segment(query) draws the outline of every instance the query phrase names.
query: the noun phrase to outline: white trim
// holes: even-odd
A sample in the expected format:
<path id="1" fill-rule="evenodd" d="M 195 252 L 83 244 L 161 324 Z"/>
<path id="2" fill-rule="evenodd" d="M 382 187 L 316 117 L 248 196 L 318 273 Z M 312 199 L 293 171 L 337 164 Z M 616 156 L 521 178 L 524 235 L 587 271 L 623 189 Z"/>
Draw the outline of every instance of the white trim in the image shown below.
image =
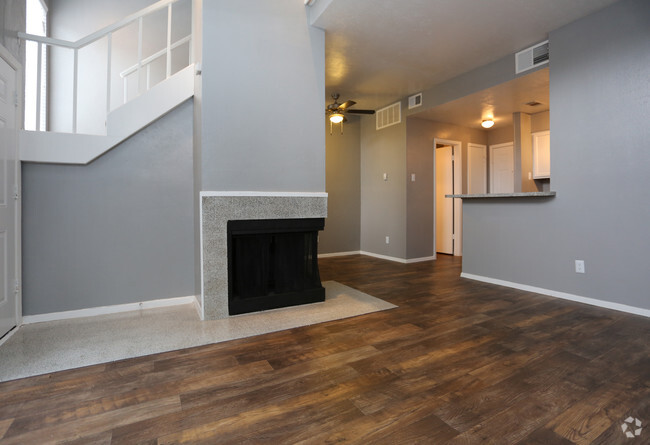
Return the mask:
<path id="1" fill-rule="evenodd" d="M 547 289 L 508 281 L 487 277 L 462 272 L 460 277 L 508 287 L 549 296 L 605 308 L 643 316 L 650 317 L 650 309 L 644 309 L 618 303 L 605 301 Z"/>
<path id="2" fill-rule="evenodd" d="M 384 255 L 374 253 L 365 251 L 360 251 L 360 254 L 377 258 L 405 264 L 407 263 L 407 260 L 405 259 L 395 257 Z"/>
<path id="3" fill-rule="evenodd" d="M 256 197 L 260 196 L 265 197 L 323 197 L 327 198 L 329 193 L 321 192 L 277 192 L 255 191 L 200 191 L 200 197 L 237 197 L 239 196 Z"/>
<path id="4" fill-rule="evenodd" d="M 345 251 L 347 252 L 342 252 L 326 253 L 318 254 L 318 258 L 322 258 L 337 257 L 343 256 L 358 255 L 362 253 L 361 251 Z"/>
<path id="5" fill-rule="evenodd" d="M 199 203 L 199 209 L 200 225 L 199 229 L 200 243 L 199 250 L 200 248 L 200 284 L 201 288 L 200 293 L 200 319 L 205 321 L 205 314 L 204 310 L 205 306 L 204 291 L 204 260 L 203 237 L 203 201 L 202 197 L 204 192 L 200 192 Z"/>
<path id="6" fill-rule="evenodd" d="M 422 262 L 434 260 L 436 260 L 436 256 L 431 256 L 427 257 L 423 257 L 407 259 L 405 260 L 406 264 L 408 264 Z"/>
<path id="7" fill-rule="evenodd" d="M 435 173 L 436 169 L 435 162 L 435 152 L 437 144 L 451 145 L 454 149 L 453 155 L 454 157 L 454 190 L 458 189 L 462 191 L 463 178 L 462 163 L 462 141 L 451 140 L 440 138 L 434 138 L 433 145 L 433 171 L 434 175 L 433 187 L 434 185 L 433 194 L 433 247 L 434 257 L 437 252 L 436 247 L 436 188 Z M 462 256 L 462 200 L 458 198 L 454 198 L 454 247 L 453 256 Z"/>
<path id="8" fill-rule="evenodd" d="M 5 336 L 0 339 L 0 346 L 1 346 L 11 338 L 18 330 L 20 325 L 18 325 L 14 327 L 4 335 Z"/>
<path id="9" fill-rule="evenodd" d="M 357 255 L 364 255 L 378 258 L 400 263 L 407 264 L 434 260 L 437 258 L 434 256 L 424 257 L 408 259 L 403 259 L 395 257 L 378 254 L 373 253 L 365 251 L 351 251 L 347 252 L 343 252 L 329 253 L 319 254 L 318 258 L 338 257 L 342 256 Z"/>
<path id="10" fill-rule="evenodd" d="M 183 297 L 179 297 L 144 301 L 140 302 L 115 305 L 98 307 L 75 310 L 33 315 L 28 315 L 23 317 L 23 325 L 45 322 L 96 316 L 112 314 L 138 310 L 173 306 L 186 304 L 190 304 L 196 301 L 196 296 L 187 296 Z"/>

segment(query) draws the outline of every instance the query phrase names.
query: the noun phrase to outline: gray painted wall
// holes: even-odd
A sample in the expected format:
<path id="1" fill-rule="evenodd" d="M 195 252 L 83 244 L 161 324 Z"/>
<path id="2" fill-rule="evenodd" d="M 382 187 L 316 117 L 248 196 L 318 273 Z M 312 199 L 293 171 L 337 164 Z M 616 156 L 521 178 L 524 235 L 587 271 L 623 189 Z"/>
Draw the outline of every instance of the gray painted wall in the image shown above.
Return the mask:
<path id="1" fill-rule="evenodd" d="M 467 143 L 487 144 L 487 131 L 467 128 L 445 123 L 429 121 L 410 116 L 407 120 L 407 180 L 406 184 L 407 192 L 407 259 L 420 258 L 434 256 L 434 205 L 433 142 L 434 138 L 438 138 L 461 141 L 463 156 L 463 175 L 464 193 L 467 188 Z M 416 173 L 416 181 L 412 182 L 410 178 L 412 173 Z"/>
<path id="2" fill-rule="evenodd" d="M 503 143 L 514 142 L 514 129 L 513 124 L 505 127 L 493 128 L 487 131 L 487 145 L 495 145 Z"/>
<path id="3" fill-rule="evenodd" d="M 519 77 L 514 72 L 514 55 L 509 55 L 499 60 L 423 91 L 423 106 L 408 111 L 405 98 L 402 102 L 402 123 L 379 131 L 375 129 L 375 117 L 362 118 L 361 141 L 361 250 L 399 258 L 418 258 L 432 255 L 427 246 L 433 247 L 433 242 L 429 242 L 428 226 L 433 223 L 420 218 L 417 211 L 412 213 L 407 208 L 417 208 L 417 203 L 427 199 L 425 192 L 411 189 L 407 181 L 411 172 L 407 170 L 407 157 L 416 155 L 406 152 L 407 139 L 406 118 L 428 109 Z M 466 170 L 466 145 L 463 145 L 463 169 Z M 389 172 L 389 181 L 384 182 L 381 175 L 385 172 Z M 384 238 L 390 236 L 391 243 L 386 246 Z M 412 202 L 411 207 L 406 203 L 409 198 Z M 512 128 L 511 135 L 508 141 L 512 141 Z M 416 189 L 421 185 L 416 183 Z"/>
<path id="4" fill-rule="evenodd" d="M 360 195 L 361 191 L 360 172 L 360 118 L 348 115 L 348 122 L 344 124 L 344 131 L 341 135 L 337 124 L 331 135 L 329 121 L 326 122 L 326 190 L 328 194 L 328 215 L 325 225 L 325 230 L 319 235 L 319 253 L 328 253 L 360 251 Z"/>
<path id="5" fill-rule="evenodd" d="M 533 162 L 532 147 L 531 124 L 531 117 L 528 113 L 517 112 L 513 113 L 514 129 L 515 179 L 515 192 L 531 192 L 538 191 L 536 184 L 532 178 Z M 530 173 L 531 179 L 528 178 Z"/>
<path id="6" fill-rule="evenodd" d="M 361 250 L 367 252 L 399 258 L 405 258 L 406 252 L 406 122 L 404 115 L 401 123 L 376 131 L 376 116 L 363 116 L 361 120 Z M 383 180 L 383 173 L 388 173 L 388 181 Z M 390 236 L 390 244 L 385 243 L 385 236 Z M 403 102 L 402 111 L 406 108 Z"/>
<path id="7" fill-rule="evenodd" d="M 531 132 L 545 131 L 550 129 L 550 111 L 544 111 L 539 113 L 531 114 Z"/>
<path id="8" fill-rule="evenodd" d="M 192 102 L 188 101 L 173 111 L 87 166 L 23 164 L 23 314 L 29 315 L 191 295 L 196 295 L 194 280 L 194 241 L 192 157 Z"/>
<path id="9" fill-rule="evenodd" d="M 492 63 L 485 65 L 449 80 L 436 85 L 429 89 L 422 92 L 422 106 L 409 110 L 405 107 L 402 108 L 402 113 L 408 116 L 415 115 L 423 111 L 451 101 L 489 88 L 519 77 L 525 76 L 533 72 L 541 69 L 545 69 L 548 65 L 541 65 L 540 67 L 529 70 L 520 74 L 515 74 L 514 65 L 514 53 L 500 59 Z M 539 42 L 530 42 L 532 44 Z"/>
<path id="10" fill-rule="evenodd" d="M 205 46 L 203 57 L 202 118 L 202 190 L 245 190 L 325 192 L 325 140 L 323 132 L 323 111 L 325 107 L 324 31 L 310 27 L 303 2 L 292 0 L 259 0 L 247 1 L 211 0 L 203 3 L 203 22 L 211 25 L 202 27 Z"/>
<path id="11" fill-rule="evenodd" d="M 202 160 L 201 156 L 202 146 L 202 99 L 203 95 L 202 90 L 202 75 L 195 75 L 194 80 L 193 146 L 193 173 L 194 185 L 193 192 L 194 214 L 194 247 L 195 263 L 197 266 L 194 272 L 195 286 L 198 295 L 201 290 L 201 246 L 200 239 L 201 235 L 200 218 L 200 193 L 202 189 Z M 192 0 L 193 16 L 193 23 L 194 43 L 193 41 L 194 61 L 198 66 L 202 66 L 203 50 L 203 0 Z"/>
<path id="12" fill-rule="evenodd" d="M 599 12 L 550 33 L 551 58 L 550 87 L 551 170 L 553 189 L 557 191 L 557 197 L 549 200 L 467 201 L 464 205 L 464 272 L 646 309 L 650 309 L 650 279 L 648 272 L 650 201 L 650 152 L 647 148 L 650 137 L 648 92 L 650 88 L 650 9 L 646 0 L 624 0 Z M 585 260 L 586 274 L 575 274 L 574 259 Z"/>

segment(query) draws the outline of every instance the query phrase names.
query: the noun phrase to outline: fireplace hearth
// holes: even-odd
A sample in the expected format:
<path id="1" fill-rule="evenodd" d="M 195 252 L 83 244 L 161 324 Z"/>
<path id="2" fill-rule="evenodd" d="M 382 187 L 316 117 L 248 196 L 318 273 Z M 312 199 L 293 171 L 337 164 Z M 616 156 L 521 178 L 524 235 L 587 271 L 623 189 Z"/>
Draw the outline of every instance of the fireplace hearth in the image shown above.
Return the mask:
<path id="1" fill-rule="evenodd" d="M 325 301 L 325 290 L 321 285 L 317 257 L 317 241 L 318 231 L 324 228 L 324 218 L 306 218 L 302 219 L 232 220 L 227 223 L 228 237 L 228 308 L 231 315 Z"/>
<path id="2" fill-rule="evenodd" d="M 308 226 L 310 230 L 305 230 L 305 220 L 320 220 L 321 230 L 323 219 L 327 217 L 327 193 L 299 192 L 218 191 L 214 192 L 201 191 L 200 221 L 201 269 L 200 281 L 201 285 L 200 312 L 202 319 L 208 320 L 225 318 L 238 312 L 243 308 L 236 308 L 231 312 L 229 297 L 232 293 L 230 287 L 235 286 L 235 294 L 246 312 L 253 301 L 257 299 L 256 292 L 265 289 L 277 300 L 285 299 L 284 305 L 294 304 L 295 298 L 288 296 L 280 297 L 281 294 L 299 293 L 308 295 L 316 289 L 308 299 L 319 293 L 320 281 L 317 266 L 317 248 L 314 244 L 319 230 Z M 296 220 L 293 227 L 289 229 L 277 226 L 268 233 L 266 240 L 253 242 L 258 253 L 245 261 L 254 261 L 256 256 L 273 255 L 272 267 L 258 265 L 236 276 L 233 284 L 229 271 L 229 249 L 232 250 L 228 227 L 231 222 L 244 222 L 243 228 L 235 231 L 266 230 L 253 227 L 262 221 L 279 221 L 283 225 L 290 220 Z M 292 248 L 285 247 L 286 241 L 296 233 L 302 233 L 303 242 Z M 271 309 L 277 303 L 264 303 L 256 310 Z M 303 272 L 290 280 L 284 274 L 299 270 Z M 249 282 L 254 274 L 263 277 L 257 284 Z M 240 233 L 242 240 L 235 242 L 247 244 L 246 237 L 251 234 Z M 301 253 L 291 257 L 300 259 L 287 259 L 291 252 Z M 262 247 L 270 242 L 273 247 Z M 278 255 L 278 249 L 285 252 Z M 304 234 L 311 231 L 312 235 Z M 318 284 L 313 284 L 317 278 Z"/>

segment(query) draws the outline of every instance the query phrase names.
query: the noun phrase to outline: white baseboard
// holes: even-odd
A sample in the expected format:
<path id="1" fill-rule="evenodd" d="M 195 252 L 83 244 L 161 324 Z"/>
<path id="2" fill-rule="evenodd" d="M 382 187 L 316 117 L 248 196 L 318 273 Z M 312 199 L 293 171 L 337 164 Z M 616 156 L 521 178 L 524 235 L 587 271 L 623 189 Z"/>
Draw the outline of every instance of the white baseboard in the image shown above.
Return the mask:
<path id="1" fill-rule="evenodd" d="M 384 255 L 374 253 L 365 251 L 360 251 L 360 254 L 377 258 L 386 260 L 400 263 L 404 264 L 408 263 L 406 259 L 400 258 Z"/>
<path id="2" fill-rule="evenodd" d="M 405 259 L 389 256 L 363 251 L 351 251 L 347 252 L 343 252 L 329 253 L 319 254 L 318 258 L 338 257 L 340 256 L 357 255 L 361 254 L 362 255 L 370 256 L 395 262 L 406 264 L 435 260 L 436 256 L 423 257 L 419 258 Z"/>
<path id="3" fill-rule="evenodd" d="M 13 328 L 3 336 L 0 340 L 0 346 L 1 346 L 11 338 L 18 330 L 18 326 L 17 326 Z"/>
<path id="4" fill-rule="evenodd" d="M 173 306 L 193 303 L 194 305 L 198 305 L 196 296 L 188 296 L 184 297 L 179 297 L 146 301 L 140 302 L 98 307 L 76 310 L 23 316 L 23 325 L 44 322 L 105 315 L 138 310 Z"/>
<path id="5" fill-rule="evenodd" d="M 650 317 L 650 309 L 644 309 L 618 303 L 610 302 L 576 295 L 547 289 L 493 278 L 476 275 L 462 272 L 460 277 L 470 279 L 517 289 L 536 293 L 563 299 L 605 308 L 643 316 Z"/>
<path id="6" fill-rule="evenodd" d="M 361 251 L 349 251 L 347 252 L 342 252 L 326 253 L 318 254 L 318 258 L 323 258 L 336 257 L 343 256 L 356 255 L 361 254 Z"/>
<path id="7" fill-rule="evenodd" d="M 424 257 L 407 259 L 404 261 L 408 264 L 422 262 L 434 260 L 436 260 L 436 256 L 430 256 L 428 257 Z"/>

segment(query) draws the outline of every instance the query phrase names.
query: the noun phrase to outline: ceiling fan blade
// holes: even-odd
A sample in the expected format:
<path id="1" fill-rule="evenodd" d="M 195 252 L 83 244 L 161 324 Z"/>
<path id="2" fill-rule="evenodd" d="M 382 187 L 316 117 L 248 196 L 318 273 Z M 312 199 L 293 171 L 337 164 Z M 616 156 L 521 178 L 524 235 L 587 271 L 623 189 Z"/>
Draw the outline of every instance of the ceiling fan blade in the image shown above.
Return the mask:
<path id="1" fill-rule="evenodd" d="M 356 104 L 356 102 L 351 100 L 348 100 L 339 106 L 338 108 L 344 110 L 349 107 L 355 104 Z"/>
<path id="2" fill-rule="evenodd" d="M 374 110 L 356 109 L 349 109 L 351 110 L 346 110 L 347 113 L 354 114 L 368 114 L 370 115 L 375 113 L 375 111 Z"/>

